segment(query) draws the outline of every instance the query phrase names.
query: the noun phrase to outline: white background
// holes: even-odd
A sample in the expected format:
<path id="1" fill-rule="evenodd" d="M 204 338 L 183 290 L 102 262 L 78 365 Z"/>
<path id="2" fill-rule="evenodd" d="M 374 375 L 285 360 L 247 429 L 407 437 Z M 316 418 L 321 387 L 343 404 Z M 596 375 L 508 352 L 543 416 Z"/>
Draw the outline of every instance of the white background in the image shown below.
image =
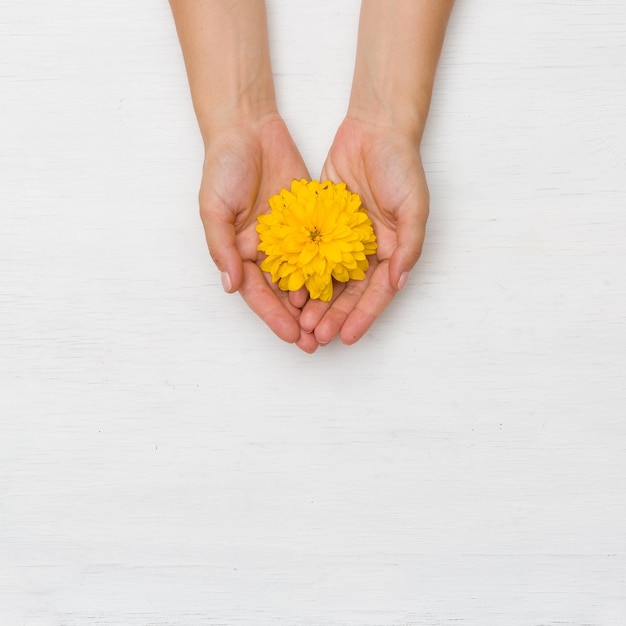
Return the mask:
<path id="1" fill-rule="evenodd" d="M 423 149 L 433 204 L 424 254 L 408 285 L 360 343 L 348 348 L 335 341 L 310 357 L 276 339 L 237 297 L 224 294 L 205 246 L 195 203 L 203 154 L 168 3 L 149 0 L 1 1 L 0 22 L 0 624 L 9 626 L 454 625 L 624 625 L 626 616 L 626 5 L 622 0 L 459 0 L 450 24 Z M 280 107 L 314 176 L 346 109 L 354 57 L 359 2 L 272 0 L 269 4 L 272 47 Z"/>

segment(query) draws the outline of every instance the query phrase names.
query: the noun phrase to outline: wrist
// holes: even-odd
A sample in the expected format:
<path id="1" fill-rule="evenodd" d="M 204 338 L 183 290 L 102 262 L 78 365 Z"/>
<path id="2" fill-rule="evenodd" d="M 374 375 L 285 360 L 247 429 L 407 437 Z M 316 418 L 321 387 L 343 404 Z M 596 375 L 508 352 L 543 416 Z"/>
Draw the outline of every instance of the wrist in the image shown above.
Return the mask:
<path id="1" fill-rule="evenodd" d="M 264 53 L 254 57 L 251 51 L 243 48 L 232 54 L 222 64 L 219 70 L 214 69 L 207 78 L 203 89 L 193 101 L 200 128 L 205 143 L 215 133 L 228 128 L 252 125 L 269 116 L 277 115 L 277 109 L 274 84 L 269 59 L 264 59 Z"/>
<path id="2" fill-rule="evenodd" d="M 203 140 L 206 146 L 216 134 L 227 129 L 257 126 L 267 120 L 279 116 L 273 93 L 265 96 L 248 93 L 216 104 L 204 112 L 196 112 Z"/>
<path id="3" fill-rule="evenodd" d="M 371 84 L 366 86 L 362 85 L 353 85 L 351 96 L 347 113 L 347 117 L 368 125 L 391 131 L 395 131 L 414 139 L 415 143 L 420 144 L 426 123 L 428 112 L 428 106 L 422 106 L 413 99 L 388 86 L 384 89 Z"/>

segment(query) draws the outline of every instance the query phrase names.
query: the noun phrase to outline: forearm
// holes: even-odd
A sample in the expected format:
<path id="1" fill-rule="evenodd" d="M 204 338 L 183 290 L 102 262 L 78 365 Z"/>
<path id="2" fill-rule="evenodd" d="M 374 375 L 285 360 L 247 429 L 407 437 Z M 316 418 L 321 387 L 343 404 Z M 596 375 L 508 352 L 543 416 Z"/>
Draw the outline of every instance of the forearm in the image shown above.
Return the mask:
<path id="1" fill-rule="evenodd" d="M 205 143 L 215 131 L 276 112 L 275 95 L 270 61 L 265 4 L 263 0 L 170 0 L 171 7 L 183 53 L 195 111 Z"/>
<path id="2" fill-rule="evenodd" d="M 368 122 L 400 129 L 414 134 L 417 140 L 421 139 L 428 114 L 437 66 L 448 20 L 455 0 L 362 0 L 355 70 L 348 115 Z"/>

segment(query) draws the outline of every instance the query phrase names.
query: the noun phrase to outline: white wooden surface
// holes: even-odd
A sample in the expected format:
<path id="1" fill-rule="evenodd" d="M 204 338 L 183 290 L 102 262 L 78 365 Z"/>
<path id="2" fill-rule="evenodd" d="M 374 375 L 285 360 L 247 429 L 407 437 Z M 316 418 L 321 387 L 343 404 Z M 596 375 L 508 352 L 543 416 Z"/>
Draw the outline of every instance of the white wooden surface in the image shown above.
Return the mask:
<path id="1" fill-rule="evenodd" d="M 204 245 L 195 203 L 202 154 L 175 32 L 166 2 L 113 0 L 4 2 L 0 6 L 0 624 L 9 626 L 454 625 L 624 625 L 626 612 L 626 4 L 621 0 L 458 0 L 442 59 L 423 153 L 433 196 L 426 251 L 408 286 L 363 341 L 349 349 L 335 342 L 310 357 L 276 340 L 236 296 L 225 296 Z M 313 174 L 317 174 L 346 105 L 354 55 L 358 2 L 271 0 L 271 33 L 281 108 Z"/>

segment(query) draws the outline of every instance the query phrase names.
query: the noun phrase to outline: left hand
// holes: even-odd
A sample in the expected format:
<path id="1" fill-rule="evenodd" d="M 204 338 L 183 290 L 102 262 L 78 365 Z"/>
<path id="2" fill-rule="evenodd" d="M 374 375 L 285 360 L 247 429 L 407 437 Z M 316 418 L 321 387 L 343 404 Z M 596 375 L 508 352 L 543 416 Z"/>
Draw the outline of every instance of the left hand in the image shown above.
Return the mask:
<path id="1" fill-rule="evenodd" d="M 344 344 L 353 344 L 362 337 L 393 298 L 406 284 L 410 271 L 420 257 L 429 209 L 429 195 L 418 143 L 414 136 L 399 129 L 347 117 L 339 128 L 323 168 L 320 180 L 346 183 L 348 189 L 359 194 L 363 204 L 372 221 L 378 244 L 377 254 L 368 257 L 370 266 L 364 279 L 345 283 L 334 282 L 332 301 L 309 300 L 303 308 L 299 322 L 304 332 L 313 332 L 319 344 L 326 344 L 339 334 Z"/>
<path id="2" fill-rule="evenodd" d="M 238 291 L 249 306 L 277 336 L 308 353 L 314 352 L 318 345 L 313 334 L 304 332 L 299 324 L 299 318 L 306 299 L 304 290 L 292 293 L 281 291 L 259 267 L 264 256 L 258 251 L 257 217 L 269 209 L 268 198 L 296 178 L 308 178 L 306 167 L 282 119 L 276 113 L 244 124 L 230 126 L 213 134 L 207 145 L 200 195 L 200 211 L 211 256 L 222 274 L 224 289 L 230 293 Z"/>

